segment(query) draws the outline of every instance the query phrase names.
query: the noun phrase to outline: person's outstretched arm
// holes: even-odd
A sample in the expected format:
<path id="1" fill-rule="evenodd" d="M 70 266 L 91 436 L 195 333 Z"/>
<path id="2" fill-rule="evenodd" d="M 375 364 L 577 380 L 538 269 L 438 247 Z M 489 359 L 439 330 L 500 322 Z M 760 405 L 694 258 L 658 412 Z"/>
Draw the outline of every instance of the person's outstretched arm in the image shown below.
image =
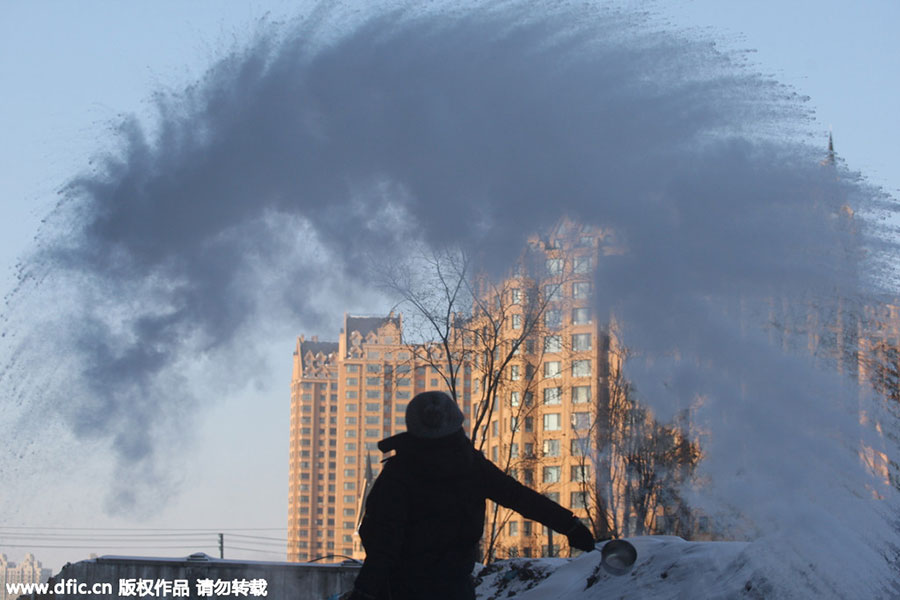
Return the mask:
<path id="1" fill-rule="evenodd" d="M 572 512 L 552 500 L 517 481 L 502 471 L 478 452 L 478 459 L 481 463 L 487 497 L 496 502 L 519 513 L 525 518 L 537 521 L 559 533 L 567 536 L 570 546 L 583 551 L 594 550 L 595 543 L 592 533 Z"/>

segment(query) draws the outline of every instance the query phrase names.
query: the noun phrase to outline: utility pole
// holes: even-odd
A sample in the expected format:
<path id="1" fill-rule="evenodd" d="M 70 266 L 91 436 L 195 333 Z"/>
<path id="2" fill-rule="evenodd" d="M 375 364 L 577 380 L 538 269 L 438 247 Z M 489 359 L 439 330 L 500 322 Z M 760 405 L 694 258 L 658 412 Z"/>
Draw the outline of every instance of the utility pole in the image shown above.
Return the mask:
<path id="1" fill-rule="evenodd" d="M 219 548 L 220 558 L 224 558 L 224 536 L 223 532 L 218 534 L 219 540 Z"/>

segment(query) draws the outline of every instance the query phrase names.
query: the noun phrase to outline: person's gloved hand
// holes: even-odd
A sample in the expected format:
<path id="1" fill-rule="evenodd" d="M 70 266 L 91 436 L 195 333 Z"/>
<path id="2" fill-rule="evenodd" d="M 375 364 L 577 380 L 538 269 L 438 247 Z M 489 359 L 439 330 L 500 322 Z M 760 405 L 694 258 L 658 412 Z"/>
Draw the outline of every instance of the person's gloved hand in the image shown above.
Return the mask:
<path id="1" fill-rule="evenodd" d="M 591 551 L 595 549 L 595 542 L 591 532 L 580 520 L 575 519 L 571 528 L 565 532 L 570 546 L 586 552 Z"/>

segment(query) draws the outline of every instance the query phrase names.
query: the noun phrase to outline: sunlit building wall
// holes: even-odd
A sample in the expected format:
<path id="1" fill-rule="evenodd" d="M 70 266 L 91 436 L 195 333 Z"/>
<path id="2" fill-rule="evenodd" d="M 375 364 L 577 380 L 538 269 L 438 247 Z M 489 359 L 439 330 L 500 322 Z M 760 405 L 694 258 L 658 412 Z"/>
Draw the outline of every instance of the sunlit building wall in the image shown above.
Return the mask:
<path id="1" fill-rule="evenodd" d="M 602 326 L 607 320 L 598 318 L 592 307 L 593 272 L 603 252 L 603 236 L 598 230 L 577 227 L 564 221 L 549 237 L 531 240 L 542 260 L 528 281 L 513 279 L 502 287 L 509 297 L 498 299 L 517 315 L 517 307 L 526 306 L 525 289 L 544 295 L 545 301 L 539 325 L 507 367 L 490 420 L 482 424 L 479 436 L 484 439 L 483 451 L 488 458 L 522 483 L 544 494 L 586 520 L 594 471 L 591 456 L 593 426 L 604 392 L 608 342 Z M 567 556 L 569 552 L 566 538 L 501 507 L 489 503 L 486 535 L 486 552 L 494 529 L 494 547 L 490 550 L 493 558 L 540 556 Z M 516 339 L 523 319 L 513 316 L 508 322 L 507 338 Z"/>

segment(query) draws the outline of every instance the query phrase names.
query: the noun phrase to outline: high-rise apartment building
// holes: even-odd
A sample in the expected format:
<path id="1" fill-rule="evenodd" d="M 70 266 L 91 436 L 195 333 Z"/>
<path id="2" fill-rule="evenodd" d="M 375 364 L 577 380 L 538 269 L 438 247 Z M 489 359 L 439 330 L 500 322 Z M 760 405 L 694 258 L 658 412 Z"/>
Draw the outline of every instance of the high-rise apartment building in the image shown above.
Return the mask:
<path id="1" fill-rule="evenodd" d="M 503 336 L 509 345 L 521 340 L 499 381 L 497 398 L 477 437 L 486 456 L 520 482 L 544 494 L 586 520 L 590 500 L 589 487 L 595 476 L 590 457 L 598 408 L 606 396 L 605 379 L 608 364 L 606 322 L 594 313 L 591 301 L 594 269 L 604 250 L 602 232 L 563 222 L 548 238 L 531 240 L 533 255 L 540 258 L 527 274 L 513 277 L 498 289 L 501 296 L 492 303 L 507 314 Z M 485 537 L 485 552 L 494 558 L 569 555 L 567 540 L 509 510 L 489 504 Z M 523 335 L 522 329 L 529 321 L 529 310 L 534 327 Z M 476 369 L 476 377 L 485 378 L 484 369 Z"/>
<path id="2" fill-rule="evenodd" d="M 336 474 L 338 440 L 337 411 L 338 407 L 337 364 L 338 344 L 333 342 L 321 342 L 314 336 L 310 341 L 301 336 L 295 349 L 291 390 L 288 533 L 288 561 L 304 561 L 326 553 L 334 553 L 337 486 Z"/>

